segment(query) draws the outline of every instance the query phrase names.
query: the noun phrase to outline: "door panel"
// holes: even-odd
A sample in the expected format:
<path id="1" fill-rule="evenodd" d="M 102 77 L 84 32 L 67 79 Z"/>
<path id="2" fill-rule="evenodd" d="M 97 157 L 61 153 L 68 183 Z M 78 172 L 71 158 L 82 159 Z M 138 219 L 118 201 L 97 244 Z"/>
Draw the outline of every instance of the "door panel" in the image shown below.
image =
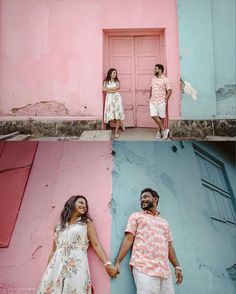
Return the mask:
<path id="1" fill-rule="evenodd" d="M 134 96 L 135 98 L 134 91 L 133 75 L 134 69 L 134 37 L 109 37 L 109 67 L 113 67 L 117 69 L 121 87 L 120 89 L 120 93 L 123 99 L 125 114 L 125 124 L 127 127 L 131 127 L 135 126 L 134 111 Z"/>
<path id="2" fill-rule="evenodd" d="M 157 63 L 163 63 L 162 52 L 161 35 L 150 36 L 133 36 L 109 37 L 109 67 L 113 67 L 117 69 L 121 85 L 120 93 L 123 99 L 125 112 L 125 125 L 129 127 L 156 127 L 156 125 L 150 117 L 149 112 L 149 101 L 151 81 L 153 74 L 154 65 Z"/>
<path id="3" fill-rule="evenodd" d="M 156 127 L 156 125 L 151 118 L 149 112 L 149 102 L 151 81 L 153 74 L 154 65 L 157 63 L 161 63 L 161 53 L 160 36 L 145 36 L 141 37 L 135 37 L 135 75 L 136 93 L 136 97 L 135 99 L 136 103 L 136 107 L 137 127 Z"/>

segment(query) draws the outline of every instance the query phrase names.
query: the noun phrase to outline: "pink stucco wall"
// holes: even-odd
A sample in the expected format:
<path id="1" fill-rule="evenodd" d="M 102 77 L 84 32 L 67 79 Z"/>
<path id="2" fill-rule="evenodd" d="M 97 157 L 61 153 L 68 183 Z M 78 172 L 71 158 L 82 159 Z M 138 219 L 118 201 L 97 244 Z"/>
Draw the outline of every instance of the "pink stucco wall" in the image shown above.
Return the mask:
<path id="1" fill-rule="evenodd" d="M 98 0 L 26 0 L 22 1 L 8 0 L 2 0 L 1 9 L 2 13 L 1 28 L 1 48 L 0 57 L 2 74 L 1 75 L 0 110 L 1 115 L 11 114 L 11 108 L 20 108 L 29 104 L 33 104 L 43 101 L 57 101 L 58 109 L 62 109 L 62 113 L 55 111 L 55 105 L 47 111 L 47 116 L 64 115 L 82 116 L 102 119 L 103 103 L 101 85 L 105 72 L 103 56 L 104 44 L 104 29 L 148 29 L 165 28 L 166 55 L 168 74 L 172 82 L 174 91 L 169 107 L 171 118 L 178 117 L 180 113 L 178 32 L 177 27 L 177 5 L 176 0 L 134 0 L 124 1 Z M 38 115 L 34 108 L 32 115 Z M 42 105 L 39 104 L 39 114 L 41 109 Z M 27 111 L 25 115 L 31 114 Z"/>
<path id="2" fill-rule="evenodd" d="M 111 151 L 111 144 L 108 142 L 78 142 L 40 142 L 37 151 L 17 220 L 9 247 L 0 249 L 0 293 L 35 293 L 35 289 L 38 285 L 44 271 L 51 248 L 52 242 L 54 224 L 57 223 L 59 214 L 66 200 L 72 195 L 77 194 L 81 194 L 87 197 L 90 208 L 90 213 L 97 229 L 98 235 L 107 253 L 110 254 L 111 240 L 111 218 L 110 211 L 111 189 L 112 181 L 111 176 L 112 162 L 110 157 Z M 110 293 L 110 280 L 106 274 L 102 264 L 92 250 L 89 251 L 89 259 L 92 281 L 96 293 Z"/>

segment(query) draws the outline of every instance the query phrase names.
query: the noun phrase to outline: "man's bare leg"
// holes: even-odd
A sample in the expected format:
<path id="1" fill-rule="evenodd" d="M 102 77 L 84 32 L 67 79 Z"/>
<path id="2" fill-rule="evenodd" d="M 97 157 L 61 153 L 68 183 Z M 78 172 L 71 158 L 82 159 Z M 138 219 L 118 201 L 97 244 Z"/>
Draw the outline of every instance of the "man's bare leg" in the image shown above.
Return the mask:
<path id="1" fill-rule="evenodd" d="M 163 122 L 164 124 L 164 119 L 162 118 L 160 118 L 156 116 L 152 116 L 152 119 L 155 121 L 159 128 L 161 133 L 164 131 L 164 127 Z"/>

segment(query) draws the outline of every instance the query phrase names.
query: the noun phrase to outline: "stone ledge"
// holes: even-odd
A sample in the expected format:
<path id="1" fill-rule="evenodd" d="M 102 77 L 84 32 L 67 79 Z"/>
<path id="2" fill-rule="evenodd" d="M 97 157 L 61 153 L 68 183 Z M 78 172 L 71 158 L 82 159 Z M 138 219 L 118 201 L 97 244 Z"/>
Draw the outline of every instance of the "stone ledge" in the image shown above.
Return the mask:
<path id="1" fill-rule="evenodd" d="M 208 136 L 216 136 L 235 137 L 236 133 L 236 119 L 216 119 L 214 120 L 170 120 L 170 137 L 182 137 L 189 138 L 193 137 L 198 138 L 201 140 L 206 138 Z"/>
<path id="2" fill-rule="evenodd" d="M 50 120 L 37 120 L 31 119 L 29 120 L 17 120 L 0 121 L 0 135 L 4 135 L 15 132 L 19 132 L 21 134 L 30 134 L 36 137 L 44 136 L 47 137 L 52 137 L 73 136 L 80 136 L 84 130 L 102 130 L 102 120 L 56 120 L 58 119 Z"/>
<path id="3" fill-rule="evenodd" d="M 44 119 L 39 120 L 37 117 L 37 119 L 15 120 L 0 120 L 0 135 L 4 135 L 15 132 L 19 132 L 21 134 L 29 134 L 35 137 L 80 137 L 83 131 L 92 130 L 102 130 L 102 121 L 99 119 L 71 119 L 73 118 L 61 120 L 56 118 Z M 236 133 L 236 120 L 232 119 L 216 119 L 212 120 L 170 120 L 170 138 L 177 140 L 189 140 L 193 139 L 200 140 L 207 140 L 207 137 L 212 137 L 216 136 L 225 137 L 235 137 Z"/>

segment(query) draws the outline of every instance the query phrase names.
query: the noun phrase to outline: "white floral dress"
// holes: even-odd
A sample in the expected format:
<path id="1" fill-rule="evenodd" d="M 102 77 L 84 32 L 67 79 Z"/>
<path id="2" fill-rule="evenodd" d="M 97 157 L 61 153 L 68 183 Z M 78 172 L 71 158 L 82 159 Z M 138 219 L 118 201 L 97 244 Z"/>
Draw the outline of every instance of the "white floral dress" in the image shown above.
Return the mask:
<path id="1" fill-rule="evenodd" d="M 67 225 L 65 229 L 61 230 L 60 226 L 56 226 L 55 237 L 57 248 L 43 276 L 37 294 L 92 294 L 87 254 L 89 243 L 87 236 L 87 225 L 78 220 L 75 224 Z"/>
<path id="2" fill-rule="evenodd" d="M 116 93 L 107 93 L 106 96 L 104 114 L 104 122 L 107 123 L 112 120 L 116 119 L 123 120 L 125 119 L 123 103 L 121 95 L 120 96 L 119 92 L 114 92 Z M 117 86 L 116 82 L 112 82 L 110 81 L 106 84 L 106 88 L 111 89 L 116 87 Z"/>

